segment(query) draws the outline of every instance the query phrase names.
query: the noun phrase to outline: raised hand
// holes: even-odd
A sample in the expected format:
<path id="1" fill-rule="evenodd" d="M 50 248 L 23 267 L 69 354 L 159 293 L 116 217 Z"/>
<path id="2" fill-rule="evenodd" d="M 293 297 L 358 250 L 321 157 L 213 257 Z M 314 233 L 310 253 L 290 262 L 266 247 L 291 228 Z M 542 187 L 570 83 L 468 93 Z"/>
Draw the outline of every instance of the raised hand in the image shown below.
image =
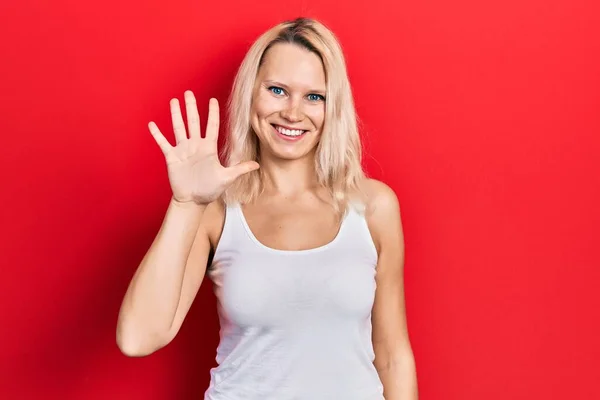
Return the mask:
<path id="1" fill-rule="evenodd" d="M 223 167 L 219 160 L 217 150 L 217 144 L 219 125 L 219 108 L 218 101 L 212 97 L 209 102 L 209 111 L 205 137 L 201 138 L 199 116 L 196 101 L 192 92 L 188 90 L 184 93 L 188 126 L 188 133 L 186 131 L 178 99 L 170 100 L 170 106 L 176 144 L 173 148 L 152 120 L 148 125 L 150 131 L 165 156 L 170 184 L 173 194 L 173 199 L 179 202 L 194 202 L 198 204 L 207 204 L 215 200 L 240 176 L 259 168 L 258 162 L 248 161 L 229 167 Z"/>

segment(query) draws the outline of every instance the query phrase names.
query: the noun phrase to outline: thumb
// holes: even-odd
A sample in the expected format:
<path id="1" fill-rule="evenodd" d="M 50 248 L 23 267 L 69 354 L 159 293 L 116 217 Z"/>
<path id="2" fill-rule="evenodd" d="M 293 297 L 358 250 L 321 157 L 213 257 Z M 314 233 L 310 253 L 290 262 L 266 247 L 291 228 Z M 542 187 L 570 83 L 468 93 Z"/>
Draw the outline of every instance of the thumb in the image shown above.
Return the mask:
<path id="1" fill-rule="evenodd" d="M 254 161 L 246 161 L 230 167 L 226 167 L 227 177 L 228 183 L 235 181 L 238 177 L 242 175 L 258 169 L 260 167 L 258 163 Z"/>

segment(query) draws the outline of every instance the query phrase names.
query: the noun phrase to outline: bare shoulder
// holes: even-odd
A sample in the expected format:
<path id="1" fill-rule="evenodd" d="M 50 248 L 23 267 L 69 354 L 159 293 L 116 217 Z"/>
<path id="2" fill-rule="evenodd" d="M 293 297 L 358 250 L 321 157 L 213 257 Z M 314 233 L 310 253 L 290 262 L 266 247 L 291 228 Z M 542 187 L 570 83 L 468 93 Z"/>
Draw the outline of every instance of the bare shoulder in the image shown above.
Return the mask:
<path id="1" fill-rule="evenodd" d="M 201 225 L 208 236 L 212 248 L 215 249 L 221 235 L 224 223 L 226 206 L 224 202 L 220 199 L 212 202 L 208 205 L 204 212 Z"/>
<path id="2" fill-rule="evenodd" d="M 387 216 L 391 217 L 400 212 L 400 205 L 396 194 L 393 189 L 383 182 L 373 179 L 366 179 L 364 187 L 367 198 L 366 209 L 367 217 L 383 217 Z"/>
<path id="3" fill-rule="evenodd" d="M 382 243 L 386 238 L 402 236 L 402 231 L 399 200 L 393 189 L 383 182 L 373 179 L 366 179 L 364 186 L 364 190 L 366 197 L 366 202 L 365 217 L 375 243 L 378 250 L 380 250 Z"/>

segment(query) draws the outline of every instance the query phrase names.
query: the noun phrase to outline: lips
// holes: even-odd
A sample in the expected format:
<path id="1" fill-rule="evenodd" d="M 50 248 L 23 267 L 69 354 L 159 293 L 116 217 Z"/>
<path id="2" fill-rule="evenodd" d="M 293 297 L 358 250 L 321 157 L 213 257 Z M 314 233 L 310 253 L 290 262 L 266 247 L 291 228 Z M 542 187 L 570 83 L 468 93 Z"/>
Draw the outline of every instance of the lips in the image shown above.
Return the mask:
<path id="1" fill-rule="evenodd" d="M 300 130 L 304 132 L 308 131 L 307 130 L 299 128 L 291 127 L 283 125 L 277 124 L 270 124 L 274 127 L 279 127 L 290 130 Z"/>
<path id="2" fill-rule="evenodd" d="M 273 130 L 276 135 L 280 138 L 288 142 L 294 142 L 300 140 L 304 137 L 307 131 L 302 129 L 302 133 L 298 135 L 294 136 L 290 136 L 282 134 L 276 127 L 281 125 L 278 125 L 272 124 Z"/>

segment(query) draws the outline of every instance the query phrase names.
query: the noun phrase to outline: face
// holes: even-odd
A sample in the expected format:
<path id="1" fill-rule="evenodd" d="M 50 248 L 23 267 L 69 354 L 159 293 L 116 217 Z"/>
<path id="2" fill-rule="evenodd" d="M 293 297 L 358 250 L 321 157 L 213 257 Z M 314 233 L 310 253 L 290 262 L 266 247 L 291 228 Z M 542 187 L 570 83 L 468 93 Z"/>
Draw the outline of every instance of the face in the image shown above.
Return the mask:
<path id="1" fill-rule="evenodd" d="M 325 105 L 326 87 L 325 72 L 319 56 L 295 44 L 279 43 L 270 48 L 266 54 L 258 73 L 254 89 L 251 114 L 251 125 L 260 142 L 261 157 L 271 157 L 288 160 L 298 159 L 314 155 L 325 119 Z"/>

